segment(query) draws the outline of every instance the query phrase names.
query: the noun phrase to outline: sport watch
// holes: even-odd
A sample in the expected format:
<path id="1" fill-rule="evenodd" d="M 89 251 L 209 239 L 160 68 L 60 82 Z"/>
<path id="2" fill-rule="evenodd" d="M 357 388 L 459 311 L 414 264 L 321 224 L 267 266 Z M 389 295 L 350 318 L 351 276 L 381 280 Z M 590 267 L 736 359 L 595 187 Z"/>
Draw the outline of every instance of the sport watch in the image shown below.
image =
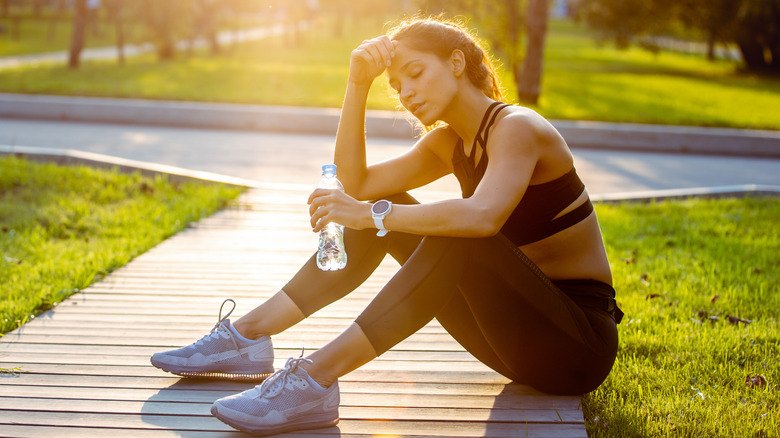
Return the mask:
<path id="1" fill-rule="evenodd" d="M 391 212 L 392 208 L 392 202 L 385 200 L 379 200 L 372 205 L 371 210 L 373 219 L 376 227 L 379 231 L 377 232 L 377 236 L 381 237 L 386 235 L 388 231 L 384 226 L 383 219 Z"/>

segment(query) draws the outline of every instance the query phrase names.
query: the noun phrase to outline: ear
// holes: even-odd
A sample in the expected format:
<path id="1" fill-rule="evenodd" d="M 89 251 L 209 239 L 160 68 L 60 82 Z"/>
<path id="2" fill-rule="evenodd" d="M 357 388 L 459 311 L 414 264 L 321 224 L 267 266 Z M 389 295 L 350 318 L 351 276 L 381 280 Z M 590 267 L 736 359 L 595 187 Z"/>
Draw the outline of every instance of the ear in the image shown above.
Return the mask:
<path id="1" fill-rule="evenodd" d="M 450 62 L 451 66 L 453 72 L 456 77 L 460 77 L 465 71 L 466 67 L 465 54 L 459 49 L 455 49 L 452 53 L 450 58 Z"/>

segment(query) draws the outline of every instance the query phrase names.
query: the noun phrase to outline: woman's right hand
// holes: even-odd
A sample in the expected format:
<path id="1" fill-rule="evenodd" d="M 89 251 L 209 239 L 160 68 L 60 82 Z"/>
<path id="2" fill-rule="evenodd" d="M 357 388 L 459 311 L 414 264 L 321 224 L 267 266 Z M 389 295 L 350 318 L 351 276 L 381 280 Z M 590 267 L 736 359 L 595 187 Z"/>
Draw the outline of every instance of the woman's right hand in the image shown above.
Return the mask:
<path id="1" fill-rule="evenodd" d="M 384 35 L 364 42 L 351 52 L 350 65 L 349 81 L 361 85 L 368 85 L 377 77 L 383 73 L 390 64 L 393 57 L 397 41 L 391 41 L 388 36 Z"/>

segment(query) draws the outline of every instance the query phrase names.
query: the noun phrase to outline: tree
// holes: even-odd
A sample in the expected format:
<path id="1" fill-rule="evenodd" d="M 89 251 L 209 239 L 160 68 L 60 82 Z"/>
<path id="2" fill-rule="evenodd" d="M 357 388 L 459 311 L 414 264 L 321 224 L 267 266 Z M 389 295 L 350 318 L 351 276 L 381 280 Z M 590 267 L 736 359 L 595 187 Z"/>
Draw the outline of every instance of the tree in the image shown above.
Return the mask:
<path id="1" fill-rule="evenodd" d="M 714 58 L 714 47 L 716 43 L 735 43 L 739 48 L 746 68 L 752 72 L 780 74 L 780 0 L 579 0 L 576 5 L 577 16 L 586 20 L 590 26 L 615 39 L 617 47 L 626 47 L 634 36 L 661 33 L 672 24 L 680 23 L 702 32 L 707 40 L 709 56 Z"/>
<path id="2" fill-rule="evenodd" d="M 119 65 L 125 65 L 125 53 L 124 49 L 125 43 L 125 30 L 124 26 L 125 14 L 125 0 L 104 0 L 104 3 L 107 10 L 108 19 L 114 24 L 117 50 L 117 56 Z"/>
<path id="3" fill-rule="evenodd" d="M 617 48 L 622 49 L 628 48 L 635 37 L 650 34 L 661 33 L 675 18 L 675 0 L 579 0 L 573 5 L 576 18 L 585 20 L 589 26 L 601 32 L 604 40 L 612 40 Z"/>
<path id="4" fill-rule="evenodd" d="M 493 52 L 505 61 L 513 76 L 518 92 L 518 101 L 528 104 L 537 104 L 541 93 L 542 70 L 549 9 L 548 0 L 457 0 L 453 1 L 435 0 L 421 1 L 423 7 L 430 12 L 441 12 L 452 16 L 461 14 L 472 18 L 491 45 Z M 528 37 L 524 47 L 522 43 L 524 32 Z"/>
<path id="5" fill-rule="evenodd" d="M 677 13 L 680 20 L 686 27 L 701 31 L 706 39 L 707 47 L 707 56 L 710 61 L 715 59 L 715 46 L 719 43 L 725 43 L 733 39 L 735 27 L 735 17 L 739 9 L 739 1 L 731 0 L 679 0 Z"/>
<path id="6" fill-rule="evenodd" d="M 521 73 L 516 76 L 519 101 L 530 104 L 537 104 L 541 93 L 541 85 L 543 66 L 544 43 L 546 35 L 549 9 L 547 0 L 529 0 L 527 12 L 527 42 L 525 56 Z"/>
<path id="7" fill-rule="evenodd" d="M 129 3 L 133 6 L 133 17 L 145 28 L 145 38 L 153 43 L 156 48 L 158 59 L 166 61 L 175 57 L 177 41 L 186 40 L 191 34 L 194 10 L 192 0 L 135 0 Z"/>
<path id="8" fill-rule="evenodd" d="M 87 11 L 86 0 L 74 0 L 74 13 L 73 30 L 69 54 L 69 68 L 74 69 L 78 68 L 80 63 L 80 58 L 81 52 L 84 46 L 85 36 L 85 32 L 87 17 Z"/>
<path id="9" fill-rule="evenodd" d="M 756 72 L 780 73 L 780 0 L 741 0 L 736 17 L 736 29 L 734 33 L 734 41 L 740 48 L 746 68 Z"/>

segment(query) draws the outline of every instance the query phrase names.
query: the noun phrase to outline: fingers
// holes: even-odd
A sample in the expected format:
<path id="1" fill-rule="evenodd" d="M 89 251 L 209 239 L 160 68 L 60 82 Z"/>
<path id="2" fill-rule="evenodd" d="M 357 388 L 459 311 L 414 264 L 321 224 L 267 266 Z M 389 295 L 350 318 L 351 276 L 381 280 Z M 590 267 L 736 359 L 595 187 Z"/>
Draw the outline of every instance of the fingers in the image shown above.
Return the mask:
<path id="1" fill-rule="evenodd" d="M 310 218 L 310 224 L 314 232 L 320 231 L 317 227 L 318 223 L 327 215 L 329 209 L 325 205 L 319 197 L 316 201 L 311 204 L 309 208 Z M 324 226 L 324 222 L 320 225 Z"/>
<path id="2" fill-rule="evenodd" d="M 395 44 L 386 36 L 379 37 L 365 41 L 352 52 L 354 56 L 370 65 L 373 71 L 376 75 L 381 74 L 381 72 L 391 64 L 392 59 L 395 55 Z"/>
<path id="3" fill-rule="evenodd" d="M 337 195 L 340 191 L 333 189 L 316 189 L 309 197 L 308 201 L 310 218 L 310 223 L 314 232 L 319 232 L 330 220 L 326 218 L 332 212 Z"/>
<path id="4" fill-rule="evenodd" d="M 373 40 L 376 43 L 372 46 L 376 49 L 379 55 L 379 66 L 389 67 L 391 63 L 392 59 L 395 55 L 395 47 L 392 43 L 389 37 L 383 35 Z"/>

